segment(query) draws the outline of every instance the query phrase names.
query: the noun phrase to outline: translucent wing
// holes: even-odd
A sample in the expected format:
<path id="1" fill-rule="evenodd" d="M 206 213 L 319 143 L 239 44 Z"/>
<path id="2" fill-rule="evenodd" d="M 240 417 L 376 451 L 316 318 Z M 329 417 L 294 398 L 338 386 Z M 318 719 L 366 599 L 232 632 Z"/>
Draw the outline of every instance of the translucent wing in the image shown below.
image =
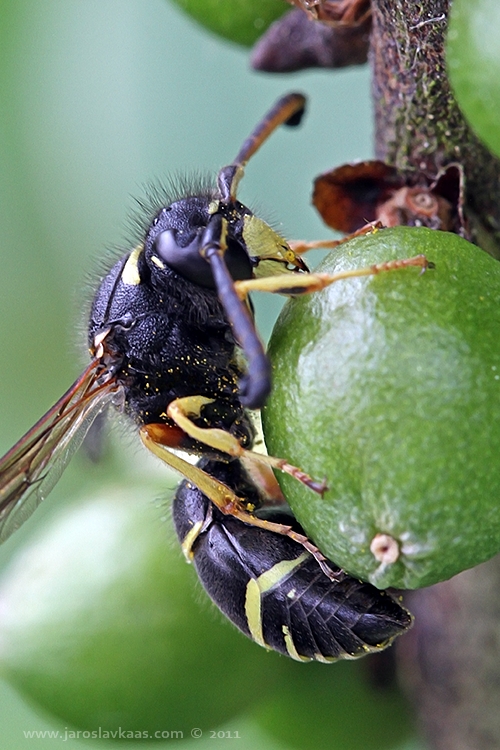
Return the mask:
<path id="1" fill-rule="evenodd" d="M 72 456 L 80 445 L 94 419 L 113 398 L 119 389 L 114 378 L 102 366 L 99 360 L 95 359 L 62 397 L 13 447 L 0 461 L 0 543 L 6 540 L 32 513 L 53 488 Z"/>

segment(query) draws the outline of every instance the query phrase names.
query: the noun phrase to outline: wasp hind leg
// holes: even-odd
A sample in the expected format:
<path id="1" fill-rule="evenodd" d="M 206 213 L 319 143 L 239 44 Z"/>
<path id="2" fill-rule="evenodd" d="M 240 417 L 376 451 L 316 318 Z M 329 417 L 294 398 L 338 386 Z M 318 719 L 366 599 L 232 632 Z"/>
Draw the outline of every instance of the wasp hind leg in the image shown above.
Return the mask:
<path id="1" fill-rule="evenodd" d="M 164 425 L 151 424 L 143 426 L 140 431 L 140 436 L 145 446 L 156 456 L 199 488 L 220 511 L 226 515 L 231 515 L 245 523 L 262 528 L 268 531 L 282 535 L 287 536 L 302 546 L 306 551 L 312 555 L 326 576 L 335 581 L 339 579 L 339 572 L 332 571 L 325 557 L 315 545 L 304 535 L 294 530 L 288 525 L 268 521 L 255 516 L 247 506 L 245 498 L 240 498 L 232 489 L 203 470 L 170 451 L 161 441 L 161 429 Z M 202 527 L 198 528 L 193 527 L 192 532 L 183 548 L 188 559 L 196 537 L 202 532 Z M 202 430 L 202 432 L 224 432 L 219 430 Z M 243 455 L 252 452 L 243 450 Z"/>

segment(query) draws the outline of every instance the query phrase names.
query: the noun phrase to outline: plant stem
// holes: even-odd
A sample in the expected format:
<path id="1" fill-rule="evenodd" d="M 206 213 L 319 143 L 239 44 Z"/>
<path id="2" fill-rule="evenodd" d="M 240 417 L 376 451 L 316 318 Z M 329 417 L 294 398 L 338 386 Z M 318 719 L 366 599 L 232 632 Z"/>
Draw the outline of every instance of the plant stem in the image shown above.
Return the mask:
<path id="1" fill-rule="evenodd" d="M 500 259 L 500 160 L 493 156 L 474 134 L 462 115 L 454 98 L 446 72 L 444 44 L 450 0 L 372 0 L 373 24 L 370 54 L 373 76 L 372 88 L 375 110 L 376 156 L 404 173 L 421 172 L 432 180 L 444 166 L 454 162 L 461 166 L 465 179 L 465 209 L 469 238 Z"/>

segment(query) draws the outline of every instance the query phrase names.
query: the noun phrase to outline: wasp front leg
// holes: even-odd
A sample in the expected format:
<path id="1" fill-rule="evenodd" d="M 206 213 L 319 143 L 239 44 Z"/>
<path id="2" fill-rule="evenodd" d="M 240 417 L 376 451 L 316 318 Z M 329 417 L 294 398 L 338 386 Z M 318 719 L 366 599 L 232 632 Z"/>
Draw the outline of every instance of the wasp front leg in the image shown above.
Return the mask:
<path id="1" fill-rule="evenodd" d="M 315 249 L 333 249 L 355 238 L 369 234 L 374 234 L 385 226 L 379 221 L 374 221 L 366 224 L 354 232 L 347 235 L 340 239 L 334 239 L 311 241 L 296 240 L 287 242 L 289 246 L 295 255 L 301 255 L 310 250 Z"/>
<path id="2" fill-rule="evenodd" d="M 345 279 L 376 275 L 385 272 L 394 271 L 413 266 L 419 267 L 423 270 L 433 266 L 424 255 L 419 255 L 406 259 L 398 259 L 362 268 L 345 270 L 334 274 L 320 273 L 287 274 L 240 281 L 235 281 L 235 288 L 243 301 L 251 291 L 258 291 L 276 293 L 294 296 L 319 291 L 336 282 Z"/>

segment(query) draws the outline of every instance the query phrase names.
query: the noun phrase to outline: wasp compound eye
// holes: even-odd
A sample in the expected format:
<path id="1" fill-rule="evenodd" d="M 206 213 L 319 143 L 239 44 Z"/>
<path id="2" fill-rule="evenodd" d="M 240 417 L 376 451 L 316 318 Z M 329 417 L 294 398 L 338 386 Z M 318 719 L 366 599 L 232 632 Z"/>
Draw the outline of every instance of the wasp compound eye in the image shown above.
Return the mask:
<path id="1" fill-rule="evenodd" d="M 165 230 L 158 235 L 153 244 L 153 256 L 157 256 L 163 263 L 190 281 L 204 287 L 214 289 L 215 284 L 211 268 L 202 250 L 211 239 L 210 223 L 203 233 L 199 231 L 194 240 L 184 246 L 178 240 L 178 234 L 175 229 Z M 225 262 L 233 279 L 247 279 L 252 277 L 252 266 L 246 249 L 233 239 L 228 239 L 228 245 L 224 253 Z"/>
<path id="2" fill-rule="evenodd" d="M 205 287 L 214 288 L 214 284 L 210 266 L 200 253 L 202 241 L 201 235 L 199 232 L 190 243 L 184 246 L 178 242 L 176 230 L 170 229 L 162 232 L 158 235 L 153 244 L 153 253 L 166 265 L 190 281 Z"/>

